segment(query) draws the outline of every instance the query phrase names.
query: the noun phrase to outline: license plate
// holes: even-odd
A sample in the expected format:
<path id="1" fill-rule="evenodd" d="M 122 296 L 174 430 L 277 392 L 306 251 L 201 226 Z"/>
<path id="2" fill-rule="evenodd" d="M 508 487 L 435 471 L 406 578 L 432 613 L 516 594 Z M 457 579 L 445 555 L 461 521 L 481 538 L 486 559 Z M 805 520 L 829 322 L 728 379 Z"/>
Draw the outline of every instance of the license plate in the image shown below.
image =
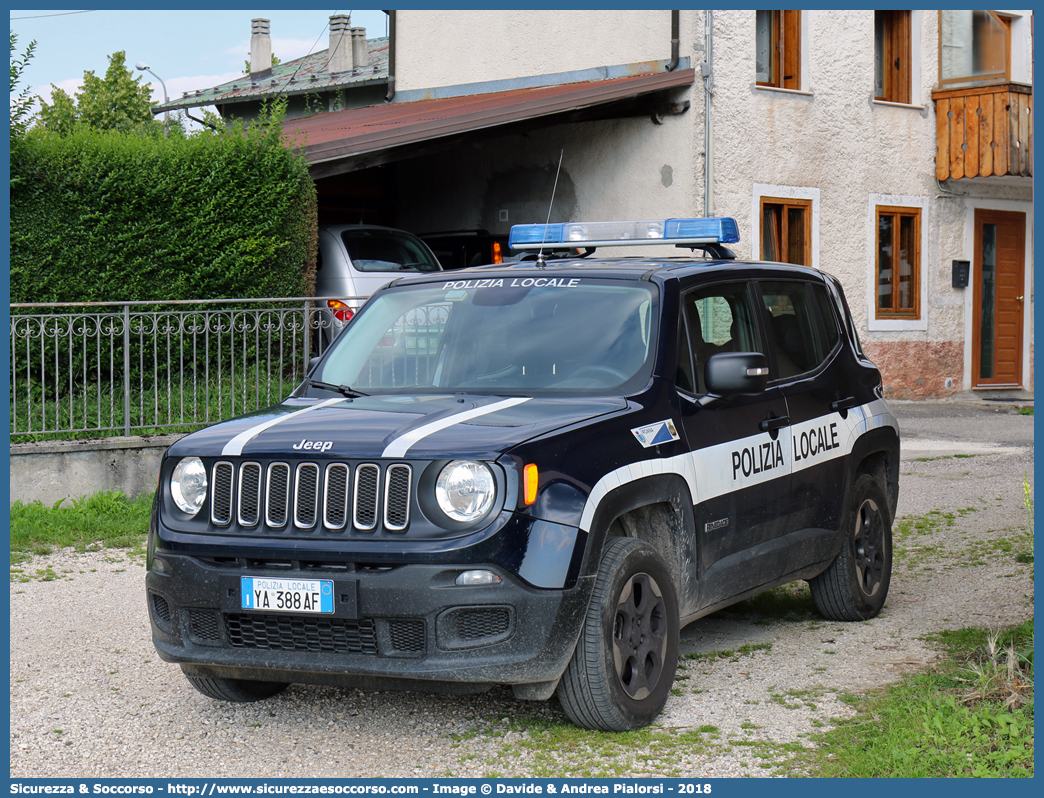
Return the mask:
<path id="1" fill-rule="evenodd" d="M 250 610 L 305 613 L 334 613 L 333 582 L 329 580 L 309 580 L 245 577 L 241 577 L 241 608 Z"/>

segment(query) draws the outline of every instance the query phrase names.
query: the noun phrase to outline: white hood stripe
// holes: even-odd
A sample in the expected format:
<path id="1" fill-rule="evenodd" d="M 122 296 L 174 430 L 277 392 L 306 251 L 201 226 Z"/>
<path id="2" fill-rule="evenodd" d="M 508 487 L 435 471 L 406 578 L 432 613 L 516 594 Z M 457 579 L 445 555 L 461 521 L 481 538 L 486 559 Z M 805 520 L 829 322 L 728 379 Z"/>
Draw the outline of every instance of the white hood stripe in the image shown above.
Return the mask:
<path id="1" fill-rule="evenodd" d="M 512 407 L 528 401 L 529 397 L 515 397 L 465 411 L 418 427 L 406 433 L 389 443 L 383 453 L 382 458 L 394 458 L 403 457 L 412 446 L 421 440 L 439 431 L 474 418 Z"/>
<path id="2" fill-rule="evenodd" d="M 222 456 L 227 457 L 241 456 L 244 447 L 249 441 L 261 433 L 274 426 L 297 416 L 338 403 L 345 402 L 344 397 L 340 398 L 327 400 L 291 413 L 270 420 L 249 429 L 235 436 L 226 443 L 222 451 Z"/>

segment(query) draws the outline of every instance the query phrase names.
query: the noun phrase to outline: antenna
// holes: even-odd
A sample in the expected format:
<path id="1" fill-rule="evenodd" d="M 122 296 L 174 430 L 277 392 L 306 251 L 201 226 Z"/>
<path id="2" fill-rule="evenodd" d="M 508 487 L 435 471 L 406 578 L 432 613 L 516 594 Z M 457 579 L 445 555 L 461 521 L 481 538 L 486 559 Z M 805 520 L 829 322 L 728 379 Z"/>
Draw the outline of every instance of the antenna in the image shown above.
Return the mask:
<path id="1" fill-rule="evenodd" d="M 560 174 L 561 166 L 564 154 L 564 147 L 560 152 L 560 158 L 553 187 L 547 218 L 545 225 L 549 224 L 554 198 L 556 192 L 558 179 Z M 541 246 L 538 253 L 536 264 L 537 268 L 542 268 L 547 266 L 543 256 L 543 235 L 542 237 Z"/>

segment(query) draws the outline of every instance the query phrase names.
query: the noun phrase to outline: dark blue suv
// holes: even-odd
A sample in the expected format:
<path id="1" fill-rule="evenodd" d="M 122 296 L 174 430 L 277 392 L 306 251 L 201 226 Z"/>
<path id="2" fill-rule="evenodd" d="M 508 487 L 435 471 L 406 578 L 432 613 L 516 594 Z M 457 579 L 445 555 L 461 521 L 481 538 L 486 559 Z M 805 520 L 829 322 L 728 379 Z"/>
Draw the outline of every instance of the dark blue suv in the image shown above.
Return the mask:
<path id="1" fill-rule="evenodd" d="M 732 219 L 696 219 L 658 222 L 527 226 L 512 232 L 513 248 L 663 243 L 692 248 L 683 257 L 548 259 L 405 277 L 376 292 L 290 398 L 278 406 L 188 435 L 170 447 L 164 459 L 149 535 L 147 593 L 154 642 L 163 660 L 179 663 L 192 684 L 211 698 L 236 701 L 260 700 L 294 683 L 472 692 L 507 683 L 521 699 L 558 697 L 569 718 L 588 728 L 626 731 L 651 723 L 667 701 L 676 666 L 680 628 L 695 619 L 784 582 L 807 580 L 821 614 L 837 621 L 870 619 L 883 608 L 891 571 L 891 523 L 898 495 L 899 427 L 882 398 L 880 373 L 863 354 L 838 280 L 812 268 L 736 260 L 723 245 L 737 239 Z"/>

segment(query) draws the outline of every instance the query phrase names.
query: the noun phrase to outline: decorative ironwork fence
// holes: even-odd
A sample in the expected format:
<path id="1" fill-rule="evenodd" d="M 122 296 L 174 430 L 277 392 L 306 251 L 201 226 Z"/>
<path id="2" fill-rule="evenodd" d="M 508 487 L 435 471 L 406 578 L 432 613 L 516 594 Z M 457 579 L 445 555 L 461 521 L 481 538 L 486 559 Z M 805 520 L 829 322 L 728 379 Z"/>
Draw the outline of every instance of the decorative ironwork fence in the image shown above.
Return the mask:
<path id="1" fill-rule="evenodd" d="M 170 432 L 208 424 L 278 403 L 302 381 L 310 362 L 336 334 L 334 315 L 317 307 L 317 298 L 273 299 L 103 303 L 11 304 L 10 330 L 10 436 L 29 436 L 92 432 L 127 435 L 144 432 Z M 338 298 L 355 307 L 363 298 Z"/>

